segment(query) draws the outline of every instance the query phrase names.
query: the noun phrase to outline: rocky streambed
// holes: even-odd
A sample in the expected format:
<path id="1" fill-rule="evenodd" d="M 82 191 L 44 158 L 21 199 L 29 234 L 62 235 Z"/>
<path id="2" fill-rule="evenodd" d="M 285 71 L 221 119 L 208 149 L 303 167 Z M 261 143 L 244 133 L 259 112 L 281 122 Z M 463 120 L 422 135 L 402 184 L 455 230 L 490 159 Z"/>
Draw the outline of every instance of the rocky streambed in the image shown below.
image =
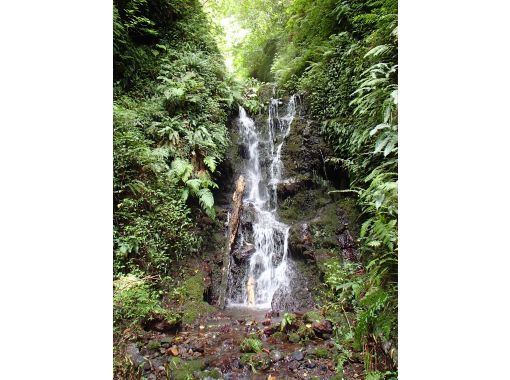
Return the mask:
<path id="1" fill-rule="evenodd" d="M 257 311 L 239 308 L 215 312 L 175 334 L 148 332 L 136 343 L 128 344 L 127 353 L 133 365 L 139 368 L 140 375 L 150 380 L 169 379 L 323 379 L 341 378 L 336 376 L 334 357 L 339 352 L 331 337 L 333 325 L 316 311 L 310 311 L 304 314 L 273 315 L 265 311 Z M 345 363 L 344 368 L 344 380 L 363 379 L 363 366 L 359 363 Z"/>

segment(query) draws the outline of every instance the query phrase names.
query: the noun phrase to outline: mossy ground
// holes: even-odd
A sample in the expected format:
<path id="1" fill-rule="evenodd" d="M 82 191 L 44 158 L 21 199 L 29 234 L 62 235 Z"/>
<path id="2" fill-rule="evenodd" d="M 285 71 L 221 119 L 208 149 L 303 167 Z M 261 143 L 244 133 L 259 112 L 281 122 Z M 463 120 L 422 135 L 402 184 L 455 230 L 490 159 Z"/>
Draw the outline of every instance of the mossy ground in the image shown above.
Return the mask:
<path id="1" fill-rule="evenodd" d="M 205 369 L 205 364 L 203 360 L 197 359 L 186 361 L 181 359 L 177 357 L 169 358 L 166 368 L 170 378 L 177 380 L 184 380 L 193 379 L 196 372 Z"/>
<path id="2" fill-rule="evenodd" d="M 190 324 L 199 318 L 208 314 L 216 310 L 213 306 L 204 301 L 205 286 L 202 274 L 200 271 L 196 274 L 188 278 L 181 286 L 184 302 L 182 306 L 182 312 L 183 314 L 182 319 L 183 323 Z"/>

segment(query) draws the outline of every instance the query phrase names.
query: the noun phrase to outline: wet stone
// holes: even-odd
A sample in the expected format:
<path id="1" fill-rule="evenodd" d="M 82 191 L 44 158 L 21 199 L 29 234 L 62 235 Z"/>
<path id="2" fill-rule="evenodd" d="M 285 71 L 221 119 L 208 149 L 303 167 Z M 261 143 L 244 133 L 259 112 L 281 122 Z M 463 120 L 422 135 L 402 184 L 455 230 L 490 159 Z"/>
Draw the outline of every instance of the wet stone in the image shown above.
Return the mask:
<path id="1" fill-rule="evenodd" d="M 292 361 L 288 366 L 288 368 L 292 370 L 296 370 L 300 367 L 300 363 L 297 361 Z"/>
<path id="2" fill-rule="evenodd" d="M 280 351 L 276 350 L 274 351 L 272 351 L 270 356 L 273 363 L 276 362 L 277 362 L 283 359 L 283 356 Z"/>

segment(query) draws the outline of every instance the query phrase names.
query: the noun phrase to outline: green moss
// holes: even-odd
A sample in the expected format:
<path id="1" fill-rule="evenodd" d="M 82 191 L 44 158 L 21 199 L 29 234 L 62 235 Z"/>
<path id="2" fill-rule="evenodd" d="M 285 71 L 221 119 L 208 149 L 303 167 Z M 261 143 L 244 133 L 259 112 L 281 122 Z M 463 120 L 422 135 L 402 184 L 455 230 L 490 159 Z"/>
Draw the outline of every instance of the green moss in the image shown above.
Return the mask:
<path id="1" fill-rule="evenodd" d="M 298 343 L 301 339 L 300 335 L 297 333 L 290 333 L 288 336 L 289 341 L 293 343 Z"/>
<path id="2" fill-rule="evenodd" d="M 243 353 L 245 354 L 241 354 L 240 359 L 240 363 L 245 366 L 249 366 L 249 365 L 252 361 L 252 356 L 256 355 L 253 353 Z"/>
<path id="3" fill-rule="evenodd" d="M 191 300 L 198 301 L 198 300 L 202 301 L 204 292 L 204 283 L 203 278 L 201 273 L 197 273 L 196 275 L 190 277 L 183 283 L 182 288 L 182 292 L 186 300 Z"/>
<path id="4" fill-rule="evenodd" d="M 201 371 L 200 373 L 196 374 L 196 377 L 199 379 L 221 379 L 223 378 L 221 372 L 217 369 L 216 368 L 214 369 Z"/>
<path id="5" fill-rule="evenodd" d="M 279 331 L 274 333 L 270 336 L 276 340 L 285 341 L 287 340 L 287 335 L 284 333 Z"/>
<path id="6" fill-rule="evenodd" d="M 161 343 L 160 342 L 156 340 L 152 340 L 147 344 L 147 348 L 152 350 L 156 350 L 160 348 L 161 347 Z"/>
<path id="7" fill-rule="evenodd" d="M 262 351 L 263 347 L 262 340 L 261 342 L 258 338 L 252 337 L 244 339 L 240 345 L 240 351 L 243 352 L 247 353 L 252 352 L 257 353 Z"/>
<path id="8" fill-rule="evenodd" d="M 303 317 L 304 322 L 309 323 L 317 322 L 323 319 L 321 315 L 318 311 L 314 310 L 309 310 L 311 311 L 306 312 Z"/>
<path id="9" fill-rule="evenodd" d="M 204 281 L 201 272 L 187 278 L 180 287 L 176 290 L 177 298 L 180 302 L 185 301 L 181 308 L 182 312 L 182 322 L 188 324 L 192 323 L 197 319 L 210 313 L 216 309 L 214 307 L 203 301 L 205 289 Z"/>
<path id="10" fill-rule="evenodd" d="M 183 312 L 182 321 L 187 324 L 193 323 L 197 319 L 206 315 L 216 310 L 214 307 L 203 301 L 188 301 L 183 306 Z"/>
<path id="11" fill-rule="evenodd" d="M 169 359 L 167 364 L 167 368 L 170 373 L 170 378 L 177 380 L 188 380 L 189 378 L 193 378 L 195 372 L 203 370 L 205 367 L 204 361 L 200 359 L 185 361 L 177 357 L 173 357 Z"/>
<path id="12" fill-rule="evenodd" d="M 330 351 L 327 349 L 323 347 L 317 347 L 312 354 L 312 356 L 314 356 L 317 358 L 329 358 L 330 356 Z"/>
<path id="13" fill-rule="evenodd" d="M 312 340 L 315 338 L 315 334 L 312 328 L 307 327 L 306 325 L 301 325 L 297 331 L 297 334 L 301 340 L 305 341 Z"/>

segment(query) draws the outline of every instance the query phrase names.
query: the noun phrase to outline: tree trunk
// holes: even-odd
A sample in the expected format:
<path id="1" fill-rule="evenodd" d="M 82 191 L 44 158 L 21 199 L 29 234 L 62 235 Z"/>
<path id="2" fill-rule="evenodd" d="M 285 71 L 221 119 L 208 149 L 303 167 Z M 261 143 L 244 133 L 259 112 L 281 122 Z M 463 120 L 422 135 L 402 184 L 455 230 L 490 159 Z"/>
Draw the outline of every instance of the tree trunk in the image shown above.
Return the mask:
<path id="1" fill-rule="evenodd" d="M 219 306 L 222 310 L 225 306 L 226 300 L 226 293 L 228 285 L 228 280 L 230 269 L 230 258 L 232 247 L 235 241 L 239 224 L 242 208 L 242 202 L 245 186 L 245 181 L 242 175 L 237 180 L 235 189 L 232 200 L 232 212 L 228 229 L 228 238 L 223 257 L 222 279 L 220 287 L 219 298 Z"/>

